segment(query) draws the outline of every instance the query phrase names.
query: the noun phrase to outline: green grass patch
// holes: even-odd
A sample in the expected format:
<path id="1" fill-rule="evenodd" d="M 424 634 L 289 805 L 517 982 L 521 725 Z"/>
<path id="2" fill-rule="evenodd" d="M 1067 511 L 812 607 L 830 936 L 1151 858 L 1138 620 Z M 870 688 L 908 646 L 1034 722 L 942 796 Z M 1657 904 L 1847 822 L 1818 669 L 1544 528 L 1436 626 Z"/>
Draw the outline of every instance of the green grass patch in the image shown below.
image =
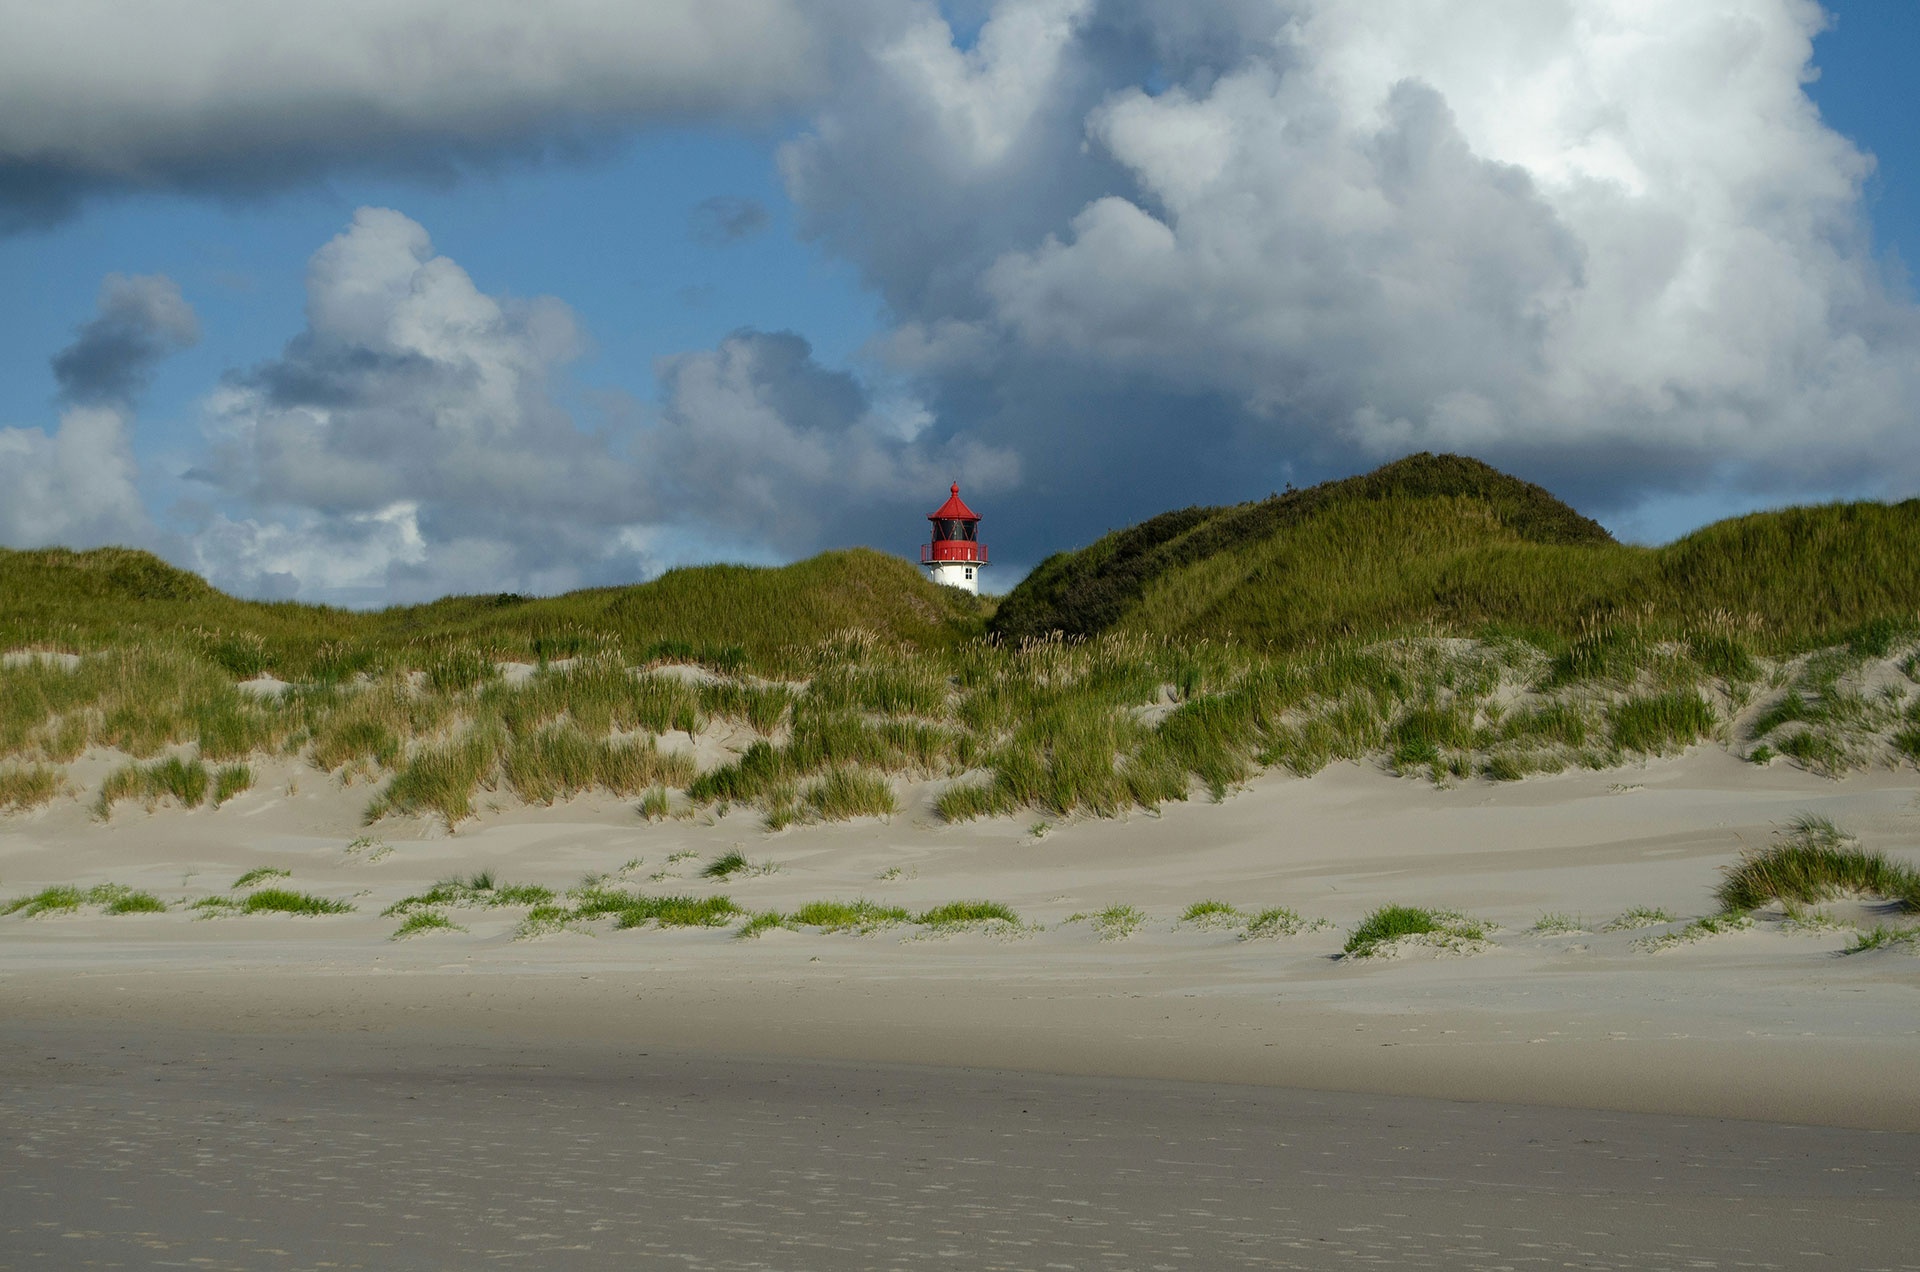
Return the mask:
<path id="1" fill-rule="evenodd" d="M 909 911 L 902 907 L 892 906 L 862 898 L 851 901 L 824 900 L 807 903 L 787 917 L 794 924 L 818 928 L 825 932 L 851 931 L 865 933 L 909 922 L 913 919 Z"/>
<path id="2" fill-rule="evenodd" d="M 744 911 L 726 896 L 699 898 L 679 895 L 659 897 L 634 896 L 630 904 L 617 911 L 615 925 L 619 930 L 640 927 L 650 921 L 660 928 L 679 927 L 709 927 L 726 926 Z"/>
<path id="3" fill-rule="evenodd" d="M 52 802 L 65 787 L 64 779 L 58 770 L 43 764 L 28 766 L 0 766 L 0 811 L 9 812 L 25 811 Z"/>
<path id="4" fill-rule="evenodd" d="M 1692 944 L 1713 936 L 1748 930 L 1755 926 L 1753 918 L 1743 913 L 1728 912 L 1719 915 L 1705 916 L 1694 920 L 1678 931 L 1639 938 L 1632 943 L 1634 948 L 1647 952 L 1657 952 L 1685 944 Z"/>
<path id="5" fill-rule="evenodd" d="M 1688 689 L 1659 694 L 1637 696 L 1608 708 L 1607 713 L 1613 744 L 1621 750 L 1659 755 L 1689 745 L 1710 734 L 1718 721 L 1712 707 L 1696 693 Z"/>
<path id="6" fill-rule="evenodd" d="M 397 940 L 439 931 L 467 931 L 448 917 L 435 911 L 423 910 L 408 915 L 401 925 L 395 930 L 390 939 Z"/>
<path id="7" fill-rule="evenodd" d="M 571 921 L 576 917 L 570 907 L 550 903 L 533 905 L 516 928 L 515 939 L 527 939 L 556 934 L 567 929 Z"/>
<path id="8" fill-rule="evenodd" d="M 1746 911 L 1777 902 L 1811 904 L 1847 895 L 1869 895 L 1900 902 L 1908 910 L 1920 910 L 1920 872 L 1881 853 L 1862 849 L 1827 818 L 1808 815 L 1797 818 L 1783 834 L 1780 843 L 1744 854 L 1726 873 L 1714 896 L 1728 911 Z"/>
<path id="9" fill-rule="evenodd" d="M 1090 925 L 1102 941 L 1123 940 L 1130 938 L 1147 920 L 1147 914 L 1136 907 L 1126 904 L 1113 904 L 1095 913 L 1090 916 Z"/>
<path id="10" fill-rule="evenodd" d="M 301 916 L 319 916 L 349 913 L 355 908 L 350 902 L 325 898 L 284 888 L 269 887 L 256 890 L 237 903 L 235 908 L 246 914 L 271 913 L 283 913 Z"/>
<path id="11" fill-rule="evenodd" d="M 860 816 L 891 816 L 899 810 L 891 784 L 884 775 L 837 767 L 806 791 L 805 802 L 814 815 L 825 821 L 849 820 Z"/>
<path id="12" fill-rule="evenodd" d="M 195 808 L 206 800 L 211 779 L 208 770 L 199 759 L 183 760 L 178 757 L 169 758 L 147 765 L 131 764 L 114 771 L 105 780 L 95 806 L 95 813 L 103 819 L 110 817 L 113 805 L 123 799 L 134 798 L 142 799 L 150 806 L 163 799 L 171 798 L 183 808 Z"/>
<path id="13" fill-rule="evenodd" d="M 1332 925 L 1324 919 L 1307 919 L 1288 907 L 1270 907 L 1261 910 L 1249 917 L 1241 936 L 1242 940 L 1267 939 L 1296 936 L 1302 933 Z"/>
<path id="14" fill-rule="evenodd" d="M 166 903 L 151 892 L 116 886 L 114 895 L 104 901 L 104 912 L 109 915 L 164 913 L 168 908 Z"/>
<path id="15" fill-rule="evenodd" d="M 213 775 L 212 803 L 215 809 L 254 786 L 254 773 L 249 765 L 242 763 L 222 766 Z"/>
<path id="16" fill-rule="evenodd" d="M 1855 936 L 1853 943 L 1841 952 L 1851 955 L 1879 949 L 1891 949 L 1903 946 L 1910 952 L 1920 952 L 1920 928 L 1896 928 L 1880 922 L 1872 928 L 1859 931 Z"/>
<path id="17" fill-rule="evenodd" d="M 755 939 L 769 931 L 792 926 L 791 921 L 778 910 L 763 910 L 751 913 L 735 932 L 735 936 L 741 939 Z"/>
<path id="18" fill-rule="evenodd" d="M 1567 935 L 1583 933 L 1587 930 L 1578 916 L 1557 912 L 1549 912 L 1541 916 L 1532 926 L 1531 931 L 1539 935 Z"/>
<path id="19" fill-rule="evenodd" d="M 1225 928 L 1238 927 L 1247 920 L 1247 916 L 1228 903 L 1213 898 L 1192 903 L 1182 914 L 1179 922 L 1193 924 L 1206 928 Z"/>
<path id="20" fill-rule="evenodd" d="M 1467 943 L 1485 940 L 1488 930 L 1487 924 L 1456 912 L 1393 904 L 1380 907 L 1369 914 L 1348 934 L 1342 951 L 1345 955 L 1355 958 L 1371 957 L 1405 938 L 1424 938 L 1444 948 L 1458 948 Z"/>
<path id="21" fill-rule="evenodd" d="M 0 914 L 9 915 L 17 913 L 30 918 L 53 914 L 77 911 L 86 899 L 85 894 L 79 889 L 70 885 L 55 885 L 43 889 L 37 893 L 15 898 L 5 904 L 4 908 L 0 908 Z"/>
<path id="22" fill-rule="evenodd" d="M 231 886 L 235 890 L 249 887 L 269 880 L 289 878 L 292 872 L 284 868 L 263 866 L 248 870 L 238 877 Z"/>
<path id="23" fill-rule="evenodd" d="M 952 902 L 925 910 L 912 917 L 914 923 L 936 929 L 949 929 L 971 925 L 996 923 L 1019 926 L 1021 921 L 1014 911 L 1002 903 L 981 900 Z"/>
<path id="24" fill-rule="evenodd" d="M 744 854 L 735 848 L 723 854 L 707 864 L 700 872 L 702 877 L 723 880 L 735 874 L 749 870 L 750 864 Z"/>
<path id="25" fill-rule="evenodd" d="M 1677 918 L 1661 907 L 1636 906 L 1631 908 L 1607 924 L 1602 930 L 1608 932 L 1632 930 L 1676 922 Z"/>
<path id="26" fill-rule="evenodd" d="M 474 908 L 495 908 L 513 906 L 536 906 L 553 902 L 555 893 L 543 885 L 502 883 L 489 871 L 483 870 L 464 876 L 452 876 L 438 881 L 425 893 L 408 896 L 382 910 L 383 917 L 408 914 L 439 906 Z"/>

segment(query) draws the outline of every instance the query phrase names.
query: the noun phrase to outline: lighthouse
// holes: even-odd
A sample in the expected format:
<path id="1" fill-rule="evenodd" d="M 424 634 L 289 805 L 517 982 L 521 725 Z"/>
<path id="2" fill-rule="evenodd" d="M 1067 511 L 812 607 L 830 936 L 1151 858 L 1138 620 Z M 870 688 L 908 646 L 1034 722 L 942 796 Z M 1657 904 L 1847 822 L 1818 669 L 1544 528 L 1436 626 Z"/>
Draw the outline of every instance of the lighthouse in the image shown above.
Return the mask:
<path id="1" fill-rule="evenodd" d="M 932 524 L 931 543 L 922 546 L 921 563 L 928 568 L 933 582 L 958 587 L 976 595 L 978 591 L 978 572 L 988 564 L 987 550 L 977 539 L 977 524 L 980 518 L 961 500 L 956 482 L 950 489 L 950 499 L 928 518 Z"/>

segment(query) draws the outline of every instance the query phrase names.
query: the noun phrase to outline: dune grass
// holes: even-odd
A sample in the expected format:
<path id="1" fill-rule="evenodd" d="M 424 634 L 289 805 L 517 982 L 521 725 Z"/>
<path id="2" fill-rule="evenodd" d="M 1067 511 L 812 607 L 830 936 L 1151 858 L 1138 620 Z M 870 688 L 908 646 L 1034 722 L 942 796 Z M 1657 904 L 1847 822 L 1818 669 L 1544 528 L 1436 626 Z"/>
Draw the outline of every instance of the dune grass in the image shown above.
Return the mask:
<path id="1" fill-rule="evenodd" d="M 0 616 L 0 644 L 75 655 L 0 668 L 0 807 L 36 806 L 56 797 L 59 769 L 90 747 L 114 747 L 133 761 L 108 775 L 95 808 L 104 819 L 120 800 L 221 805 L 248 788 L 261 760 L 298 758 L 343 783 L 373 783 L 365 817 L 437 816 L 453 827 L 510 799 L 546 805 L 596 790 L 634 800 L 649 821 L 752 806 L 769 826 L 897 813 L 900 780 L 951 780 L 934 803 L 940 819 L 1124 817 L 1204 793 L 1218 800 L 1264 768 L 1306 775 L 1350 759 L 1445 784 L 1602 767 L 1715 739 L 1823 773 L 1920 759 L 1920 713 L 1886 683 L 1885 666 L 1920 666 L 1920 501 L 1781 510 L 1718 524 L 1658 550 L 1624 546 L 1548 494 L 1457 456 L 1415 456 L 1360 477 L 1233 508 L 1173 512 L 1046 561 L 997 607 L 928 585 L 908 563 L 869 552 L 831 554 L 777 570 L 718 567 L 672 571 L 652 583 L 542 599 L 477 595 L 368 614 L 238 601 L 139 552 L 0 552 L 0 586 L 20 602 Z M 700 772 L 680 738 L 711 730 L 742 751 Z M 275 696 L 239 691 L 235 682 L 266 673 L 289 683 Z M 503 661 L 532 663 L 531 675 L 502 677 Z"/>
<path id="2" fill-rule="evenodd" d="M 291 872 L 284 868 L 263 866 L 250 869 L 237 878 L 231 886 L 233 890 L 250 887 L 271 880 L 291 877 Z"/>
<path id="3" fill-rule="evenodd" d="M 121 915 L 166 912 L 168 905 L 153 893 L 114 883 L 104 883 L 84 889 L 71 885 L 53 885 L 35 893 L 15 898 L 0 906 L 0 915 L 20 914 L 27 918 L 76 913 L 84 905 L 98 906 L 106 915 Z"/>
<path id="4" fill-rule="evenodd" d="M 1692 921 L 1679 930 L 1639 938 L 1632 942 L 1633 947 L 1644 952 L 1655 953 L 1682 945 L 1695 943 L 1713 936 L 1752 929 L 1755 925 L 1753 919 L 1745 913 L 1729 911 L 1716 915 L 1703 916 Z"/>
<path id="5" fill-rule="evenodd" d="M 0 915 L 21 914 L 25 917 L 32 918 L 52 914 L 76 912 L 87 899 L 86 893 L 70 885 L 55 885 L 44 888 L 40 892 L 15 898 L 0 907 Z"/>
<path id="6" fill-rule="evenodd" d="M 1090 915 L 1090 925 L 1102 941 L 1124 940 L 1131 937 L 1147 920 L 1147 913 L 1130 904 L 1114 904 Z"/>
<path id="7" fill-rule="evenodd" d="M 681 895 L 658 897 L 646 897 L 635 895 L 629 904 L 615 912 L 615 928 L 630 929 L 652 922 L 659 928 L 680 927 L 709 927 L 726 926 L 745 911 L 725 896 L 698 898 Z"/>
<path id="8" fill-rule="evenodd" d="M 211 780 L 208 770 L 199 759 L 183 760 L 176 756 L 147 765 L 133 764 L 122 767 L 107 775 L 93 809 L 103 821 L 110 817 L 114 804 L 124 799 L 141 799 L 151 806 L 164 799 L 171 799 L 184 808 L 193 809 L 206 800 Z"/>
<path id="9" fill-rule="evenodd" d="M 109 915 L 164 913 L 169 909 L 168 905 L 153 893 L 111 884 L 111 894 L 103 897 L 101 888 L 90 890 L 89 899 L 103 904 L 103 911 Z"/>
<path id="10" fill-rule="evenodd" d="M 1342 952 L 1352 958 L 1374 957 L 1405 938 L 1423 938 L 1444 948 L 1460 948 L 1466 944 L 1484 940 L 1488 932 L 1487 924 L 1453 911 L 1390 904 L 1373 910 L 1348 934 Z"/>
<path id="11" fill-rule="evenodd" d="M 65 779 L 58 770 L 45 764 L 9 765 L 0 767 L 0 812 L 22 812 L 52 802 L 65 787 Z"/>
<path id="12" fill-rule="evenodd" d="M 883 775 L 836 767 L 806 791 L 805 802 L 814 815 L 825 821 L 849 820 L 863 816 L 891 816 L 899 809 L 890 783 Z"/>
<path id="13" fill-rule="evenodd" d="M 1532 926 L 1530 930 L 1537 935 L 1570 935 L 1583 933 L 1587 930 L 1579 916 L 1558 912 L 1549 912 L 1542 915 Z"/>
<path id="14" fill-rule="evenodd" d="M 382 910 L 383 917 L 416 913 L 435 907 L 495 908 L 514 906 L 535 906 L 551 903 L 556 895 L 551 889 L 537 884 L 512 884 L 500 882 L 490 871 L 483 870 L 464 876 L 451 876 L 437 881 L 427 892 L 408 896 Z"/>
<path id="15" fill-rule="evenodd" d="M 1776 844 L 1746 853 L 1729 869 L 1714 896 L 1727 911 L 1747 911 L 1777 902 L 1812 904 L 1842 896 L 1867 895 L 1898 902 L 1907 910 L 1920 912 L 1920 869 L 1890 859 L 1883 853 L 1863 849 L 1827 818 L 1804 814 L 1793 821 Z"/>
<path id="16" fill-rule="evenodd" d="M 1633 930 L 1676 922 L 1677 918 L 1661 907 L 1635 906 L 1629 909 L 1608 923 L 1602 930 L 1606 932 Z"/>
<path id="17" fill-rule="evenodd" d="M 904 908 L 861 898 L 850 902 L 831 900 L 809 902 L 786 917 L 794 925 L 819 928 L 823 932 L 854 932 L 863 934 L 913 921 L 910 912 Z"/>
<path id="18" fill-rule="evenodd" d="M 1290 937 L 1332 925 L 1326 919 L 1307 919 L 1291 908 L 1283 907 L 1267 907 L 1247 917 L 1245 926 L 1240 935 L 1242 940 L 1271 939 L 1281 937 Z"/>
<path id="19" fill-rule="evenodd" d="M 1000 925 L 1021 926 L 1021 919 L 1012 909 L 1001 903 L 981 900 L 953 902 L 930 908 L 912 916 L 913 923 L 939 931 L 957 929 L 977 925 Z"/>
<path id="20" fill-rule="evenodd" d="M 769 931 L 793 926 L 790 920 L 779 911 L 770 909 L 751 913 L 736 931 L 735 936 L 741 939 L 755 939 Z"/>
<path id="21" fill-rule="evenodd" d="M 280 887 L 267 887 L 256 890 L 234 904 L 234 908 L 245 914 L 282 913 L 299 916 L 321 916 L 351 913 L 355 908 L 350 902 L 325 898 Z"/>
<path id="22" fill-rule="evenodd" d="M 409 914 L 389 939 L 398 940 L 440 931 L 468 931 L 464 927 L 456 923 L 449 917 L 436 911 L 421 910 Z"/>
<path id="23" fill-rule="evenodd" d="M 1248 917 L 1229 903 L 1215 899 L 1208 899 L 1190 904 L 1180 917 L 1180 922 L 1210 929 L 1221 928 L 1237 928 L 1247 922 Z"/>
<path id="24" fill-rule="evenodd" d="M 1920 953 L 1920 927 L 1895 928 L 1884 923 L 1877 923 L 1874 927 L 1856 932 L 1852 943 L 1842 952 L 1847 955 L 1862 953 L 1874 950 L 1904 947 L 1910 953 Z"/>
<path id="25" fill-rule="evenodd" d="M 250 766 L 244 763 L 223 766 L 214 773 L 211 799 L 213 807 L 218 808 L 236 796 L 250 789 L 254 784 L 254 775 Z"/>

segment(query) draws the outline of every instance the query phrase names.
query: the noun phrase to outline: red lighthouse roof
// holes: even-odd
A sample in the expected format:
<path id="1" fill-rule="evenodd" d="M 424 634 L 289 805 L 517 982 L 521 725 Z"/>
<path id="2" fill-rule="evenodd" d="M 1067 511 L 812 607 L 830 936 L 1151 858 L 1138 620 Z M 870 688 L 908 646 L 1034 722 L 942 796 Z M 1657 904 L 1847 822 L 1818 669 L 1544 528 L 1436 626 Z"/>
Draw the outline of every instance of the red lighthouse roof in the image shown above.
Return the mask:
<path id="1" fill-rule="evenodd" d="M 929 515 L 928 520 L 958 520 L 978 522 L 980 518 L 959 498 L 957 482 L 951 486 L 950 498 L 934 513 Z"/>

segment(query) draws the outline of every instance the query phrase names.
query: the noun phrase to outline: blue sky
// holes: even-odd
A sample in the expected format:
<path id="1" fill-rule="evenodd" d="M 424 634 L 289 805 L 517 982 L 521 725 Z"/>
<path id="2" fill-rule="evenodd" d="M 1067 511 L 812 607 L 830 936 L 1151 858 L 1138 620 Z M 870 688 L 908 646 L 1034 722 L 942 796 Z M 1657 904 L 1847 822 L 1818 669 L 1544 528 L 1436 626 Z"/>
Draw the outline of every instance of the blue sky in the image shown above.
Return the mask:
<path id="1" fill-rule="evenodd" d="M 1920 466 L 1885 460 L 1912 422 L 1913 289 L 1902 262 L 1920 259 L 1920 155 L 1907 83 L 1920 48 L 1920 6 L 1904 0 L 1832 0 L 1804 90 L 1826 126 L 1877 162 L 1849 197 L 1848 160 L 1805 121 L 1766 122 L 1798 93 L 1791 53 L 1728 68 L 1720 51 L 1761 29 L 1790 51 L 1798 0 L 1756 0 L 1714 29 L 1648 33 L 1647 62 L 1693 60 L 1700 83 L 1730 85 L 1687 152 L 1653 154 L 1655 128 L 1589 148 L 1548 127 L 1521 136 L 1470 89 L 1477 58 L 1515 77 L 1587 51 L 1534 31 L 1540 47 L 1443 49 L 1376 29 L 1334 0 L 1292 6 L 1320 24 L 1283 57 L 1253 5 L 1192 6 L 1023 0 L 953 12 L 950 30 L 926 6 L 873 2 L 824 21 L 791 90 L 758 92 L 787 47 L 747 48 L 687 70 L 670 103 L 531 91 L 504 108 L 457 103 L 410 140 L 353 133 L 227 141 L 220 112 L 271 112 L 271 88 L 238 89 L 129 170 L 73 148 L 78 207 L 0 237 L 0 430 L 12 430 L 23 484 L 71 407 L 51 364 L 96 319 L 107 276 L 165 276 L 199 324 L 196 343 L 141 363 L 149 386 L 116 411 L 137 494 L 61 496 L 118 500 L 93 520 L 0 515 L 7 542 L 136 540 L 239 591 L 370 604 L 490 584 L 536 590 L 632 578 L 709 556 L 772 562 L 861 541 L 906 555 L 949 476 L 964 477 L 1009 582 L 1041 555 L 1174 505 L 1246 499 L 1425 448 L 1464 450 L 1550 485 L 1628 536 L 1656 542 L 1728 513 L 1798 499 L 1910 495 Z M 446 353 L 449 383 L 498 357 L 515 386 L 470 406 L 509 469 L 565 452 L 568 468 L 536 493 L 495 474 L 463 488 L 445 474 L 467 461 L 425 454 L 415 480 L 362 500 L 273 467 L 262 438 L 331 427 L 312 453 L 346 460 L 349 435 L 430 450 L 449 428 L 434 402 L 344 367 L 426 356 L 414 347 L 353 351 L 309 324 L 309 261 L 369 207 L 398 211 L 507 318 L 511 341 Z M 1684 203 L 1751 201 L 1686 232 L 1704 262 L 1725 256 L 1708 239 L 1745 215 L 1790 276 L 1811 261 L 1834 276 L 1814 298 L 1769 289 L 1766 304 L 1828 316 L 1703 346 L 1688 367 L 1635 381 L 1634 321 L 1593 336 L 1609 271 L 1656 249 L 1613 250 L 1594 191 L 1622 152 L 1645 174 L 1729 169 L 1704 197 L 1687 177 L 1623 178 L 1650 227 L 1679 223 Z M 1361 241 L 1311 208 L 1279 212 L 1255 234 L 1216 213 L 1212 190 L 1267 209 L 1383 143 L 1455 128 L 1459 175 L 1403 195 L 1409 219 Z M 1704 111 L 1681 75 L 1595 63 L 1590 76 L 1634 110 Z M 1292 125 L 1313 93 L 1356 114 L 1339 164 Z M 550 358 L 516 314 L 542 295 L 562 301 L 578 339 Z M 0 195 L 26 203 L 42 178 L 22 141 L 1 133 Z M 1872 330 L 1867 363 L 1787 386 L 1742 362 L 1837 364 Z M 1460 270 L 1483 272 L 1459 294 L 1527 293 L 1452 323 L 1445 288 Z M 1734 278 L 1685 331 L 1745 323 Z M 1774 220 L 1772 183 L 1808 193 L 1803 240 Z M 337 386 L 360 423 L 283 388 L 318 376 Z M 1809 453 L 1808 421 L 1843 411 L 1856 432 Z M 1513 221 L 1490 241 L 1434 227 L 1463 220 Z M 367 249 L 406 238 L 404 222 L 352 230 Z M 1485 349 L 1565 321 L 1533 354 Z M 1327 253 L 1366 250 L 1385 262 L 1327 274 Z M 1226 164 L 1198 178 L 1182 164 L 1217 140 Z M 1379 280 L 1436 296 L 1383 309 Z M 706 210 L 718 198 L 743 218 L 732 238 Z M 1498 174 L 1524 169 L 1533 187 L 1516 198 Z M 209 403 L 233 384 L 253 385 L 240 405 Z M 501 109 L 526 113 L 497 138 Z"/>

